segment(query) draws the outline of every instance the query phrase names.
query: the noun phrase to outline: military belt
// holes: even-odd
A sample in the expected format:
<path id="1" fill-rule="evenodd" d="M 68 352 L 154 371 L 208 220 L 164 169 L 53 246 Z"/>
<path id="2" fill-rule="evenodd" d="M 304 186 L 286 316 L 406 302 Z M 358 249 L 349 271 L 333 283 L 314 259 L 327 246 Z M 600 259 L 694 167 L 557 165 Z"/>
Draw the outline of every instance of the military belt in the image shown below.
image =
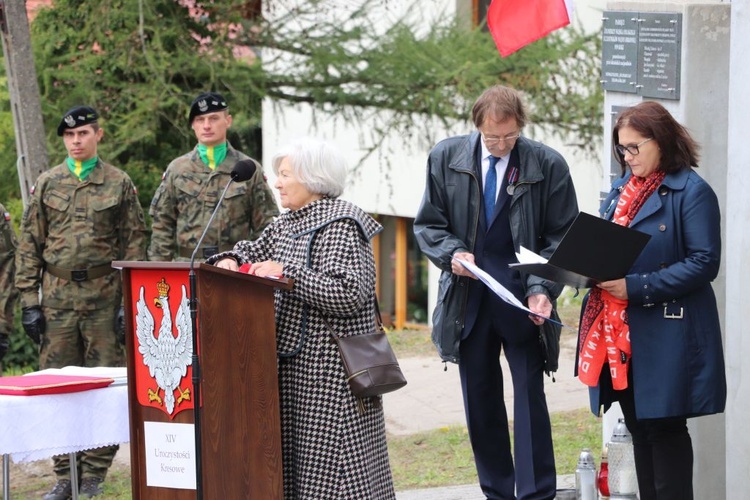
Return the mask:
<path id="1" fill-rule="evenodd" d="M 200 258 L 207 259 L 212 256 L 218 253 L 228 251 L 233 249 L 233 246 L 228 245 L 224 245 L 218 246 L 214 245 L 212 246 L 205 246 L 196 254 Z M 193 248 L 189 248 L 181 247 L 178 253 L 180 258 L 191 258 L 194 250 Z"/>
<path id="2" fill-rule="evenodd" d="M 45 271 L 58 278 L 76 282 L 81 282 L 102 277 L 116 271 L 111 265 L 111 263 L 100 265 L 85 269 L 76 269 L 72 270 L 58 267 L 50 264 L 46 264 Z"/>

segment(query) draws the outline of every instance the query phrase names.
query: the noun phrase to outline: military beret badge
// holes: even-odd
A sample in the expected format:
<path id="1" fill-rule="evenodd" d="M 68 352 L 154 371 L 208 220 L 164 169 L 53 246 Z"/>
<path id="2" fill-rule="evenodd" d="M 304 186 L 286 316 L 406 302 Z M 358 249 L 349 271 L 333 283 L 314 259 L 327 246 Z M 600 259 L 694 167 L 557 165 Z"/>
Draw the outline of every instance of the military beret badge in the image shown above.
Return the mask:
<path id="1" fill-rule="evenodd" d="M 189 113 L 189 122 L 191 125 L 195 117 L 205 114 L 221 111 L 228 109 L 227 103 L 225 99 L 221 94 L 214 92 L 207 92 L 199 95 L 195 98 L 191 105 Z"/>
<path id="2" fill-rule="evenodd" d="M 94 123 L 98 121 L 98 114 L 93 108 L 86 106 L 77 106 L 65 112 L 57 129 L 57 135 L 61 137 L 66 129 L 71 129 Z"/>

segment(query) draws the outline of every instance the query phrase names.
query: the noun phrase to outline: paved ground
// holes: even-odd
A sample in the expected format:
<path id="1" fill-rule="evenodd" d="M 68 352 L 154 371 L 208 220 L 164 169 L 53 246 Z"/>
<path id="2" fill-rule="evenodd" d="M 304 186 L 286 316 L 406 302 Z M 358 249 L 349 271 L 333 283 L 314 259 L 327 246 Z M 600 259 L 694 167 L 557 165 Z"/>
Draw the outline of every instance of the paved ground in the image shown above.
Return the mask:
<path id="1" fill-rule="evenodd" d="M 384 405 L 387 431 L 393 434 L 404 435 L 452 425 L 466 425 L 457 365 L 451 364 L 444 365 L 436 355 L 431 357 L 405 358 L 399 360 L 408 383 L 403 389 L 384 396 Z M 584 385 L 573 376 L 575 354 L 575 336 L 568 333 L 562 337 L 559 371 L 555 375 L 555 382 L 545 375 L 545 391 L 550 412 L 566 411 L 588 407 L 588 394 Z M 459 485 L 446 487 L 397 492 L 397 500 L 481 500 L 485 498 L 478 485 Z M 572 491 L 575 485 L 573 475 L 558 476 L 558 499 L 576 498 Z M 513 401 L 512 384 L 506 383 L 505 396 L 509 419 L 513 418 Z M 501 358 L 505 381 L 511 381 L 506 361 Z"/>
<path id="2" fill-rule="evenodd" d="M 457 365 L 451 364 L 444 365 L 436 355 L 431 357 L 407 358 L 399 360 L 408 383 L 403 389 L 383 396 L 387 430 L 392 434 L 403 435 L 453 425 L 465 425 L 465 420 Z M 545 391 L 550 412 L 566 411 L 588 407 L 588 395 L 585 386 L 573 376 L 574 354 L 574 336 L 567 333 L 561 346 L 560 365 L 554 381 L 545 376 Z M 505 399 L 509 419 L 513 418 L 513 397 L 511 380 L 505 360 L 501 358 L 504 374 Z"/>

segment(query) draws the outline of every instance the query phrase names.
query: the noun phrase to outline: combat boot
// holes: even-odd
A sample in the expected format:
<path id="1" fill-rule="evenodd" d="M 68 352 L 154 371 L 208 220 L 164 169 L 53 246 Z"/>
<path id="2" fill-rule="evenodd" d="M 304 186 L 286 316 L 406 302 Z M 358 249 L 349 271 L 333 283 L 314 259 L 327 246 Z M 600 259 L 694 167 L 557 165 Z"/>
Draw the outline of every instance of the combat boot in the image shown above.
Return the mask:
<path id="1" fill-rule="evenodd" d="M 72 489 L 70 480 L 66 479 L 59 479 L 53 488 L 50 492 L 44 495 L 43 500 L 67 500 L 71 498 L 72 493 Z"/>
<path id="2" fill-rule="evenodd" d="M 79 491 L 79 496 L 83 498 L 92 498 L 99 495 L 103 493 L 103 491 L 100 485 L 103 481 L 103 479 L 98 477 L 86 477 L 82 479 L 81 484 Z"/>

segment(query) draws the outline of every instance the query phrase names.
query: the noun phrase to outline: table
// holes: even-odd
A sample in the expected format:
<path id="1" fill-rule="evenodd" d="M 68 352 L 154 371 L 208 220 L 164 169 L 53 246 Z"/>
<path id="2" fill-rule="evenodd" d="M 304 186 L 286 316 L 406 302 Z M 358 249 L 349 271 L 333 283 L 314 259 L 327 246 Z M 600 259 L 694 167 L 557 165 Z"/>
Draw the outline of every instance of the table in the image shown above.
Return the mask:
<path id="1" fill-rule="evenodd" d="M 128 395 L 126 384 L 119 380 L 114 384 L 104 388 L 72 393 L 49 395 L 21 396 L 0 395 L 0 452 L 3 456 L 4 498 L 9 498 L 9 456 L 16 462 L 27 462 L 39 460 L 62 454 L 73 454 L 71 464 L 75 464 L 75 452 L 129 442 Z M 73 498 L 77 498 L 77 488 L 74 484 Z M 72 481 L 74 477 L 75 467 L 71 467 Z M 77 375 L 94 373 L 76 371 Z"/>

